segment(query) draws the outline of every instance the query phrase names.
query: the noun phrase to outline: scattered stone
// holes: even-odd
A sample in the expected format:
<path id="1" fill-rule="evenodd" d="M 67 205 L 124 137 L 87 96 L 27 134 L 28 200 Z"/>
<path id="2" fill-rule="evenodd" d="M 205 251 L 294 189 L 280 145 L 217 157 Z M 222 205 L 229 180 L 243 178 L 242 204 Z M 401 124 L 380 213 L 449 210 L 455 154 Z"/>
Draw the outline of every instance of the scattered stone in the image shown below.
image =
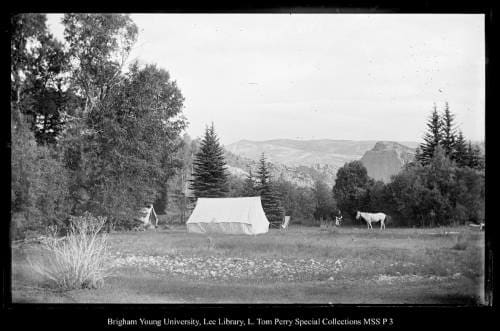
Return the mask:
<path id="1" fill-rule="evenodd" d="M 179 255 L 153 256 L 145 256 L 128 254 L 124 256 L 115 256 L 112 263 L 114 268 L 127 267 L 137 267 L 143 270 L 159 271 L 166 273 L 200 279 L 205 279 L 209 278 L 222 280 L 247 278 L 251 277 L 251 279 L 315 280 L 325 279 L 330 274 L 335 274 L 342 270 L 342 262 L 340 259 L 336 260 L 327 259 L 322 261 L 311 259 L 307 260 L 303 259 L 298 260 L 272 259 L 254 260 L 246 258 L 198 257 L 191 257 Z"/>

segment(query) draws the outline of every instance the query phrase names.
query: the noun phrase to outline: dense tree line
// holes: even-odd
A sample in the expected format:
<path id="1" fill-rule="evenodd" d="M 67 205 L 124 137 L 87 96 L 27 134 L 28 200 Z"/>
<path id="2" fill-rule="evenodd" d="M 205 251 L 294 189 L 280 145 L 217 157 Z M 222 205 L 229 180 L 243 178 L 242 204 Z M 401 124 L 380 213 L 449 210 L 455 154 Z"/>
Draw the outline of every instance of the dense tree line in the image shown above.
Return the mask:
<path id="1" fill-rule="evenodd" d="M 139 66 L 136 62 L 125 68 L 126 59 L 137 38 L 138 29 L 128 15 L 106 14 L 65 14 L 63 20 L 65 42 L 59 42 L 47 31 L 45 14 L 19 14 L 11 17 L 11 63 L 12 195 L 13 235 L 20 238 L 30 231 L 42 231 L 50 224 L 63 225 L 69 215 L 79 215 L 86 211 L 107 216 L 113 226 L 130 224 L 137 208 L 156 201 L 166 194 L 165 182 L 183 165 L 175 156 L 180 147 L 179 135 L 186 125 L 182 112 L 184 98 L 167 71 L 154 65 Z"/>
<path id="2" fill-rule="evenodd" d="M 484 159 L 478 147 L 466 142 L 462 133 L 454 127 L 454 117 L 447 103 L 443 114 L 439 115 L 435 106 L 427 124 L 427 131 L 417 153 L 415 161 L 408 164 L 386 184 L 369 178 L 363 165 L 358 160 L 348 163 L 338 171 L 333 193 L 340 209 L 352 220 L 356 210 L 371 212 L 384 212 L 391 215 L 393 220 L 400 226 L 434 226 L 456 224 L 464 224 L 468 222 L 480 222 L 484 220 L 485 182 Z"/>

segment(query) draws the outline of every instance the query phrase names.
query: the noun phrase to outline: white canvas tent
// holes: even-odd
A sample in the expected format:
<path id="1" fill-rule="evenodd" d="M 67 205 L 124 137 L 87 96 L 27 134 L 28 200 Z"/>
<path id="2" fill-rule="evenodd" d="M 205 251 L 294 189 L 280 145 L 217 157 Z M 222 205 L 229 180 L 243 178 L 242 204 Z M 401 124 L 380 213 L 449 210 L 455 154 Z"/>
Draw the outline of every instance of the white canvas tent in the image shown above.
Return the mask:
<path id="1" fill-rule="evenodd" d="M 260 197 L 244 197 L 242 198 L 198 198 L 196 206 L 187 222 L 187 228 L 188 232 L 199 233 L 215 233 L 238 234 L 246 234 L 251 235 L 265 233 L 269 231 L 269 222 L 266 217 L 262 206 Z"/>

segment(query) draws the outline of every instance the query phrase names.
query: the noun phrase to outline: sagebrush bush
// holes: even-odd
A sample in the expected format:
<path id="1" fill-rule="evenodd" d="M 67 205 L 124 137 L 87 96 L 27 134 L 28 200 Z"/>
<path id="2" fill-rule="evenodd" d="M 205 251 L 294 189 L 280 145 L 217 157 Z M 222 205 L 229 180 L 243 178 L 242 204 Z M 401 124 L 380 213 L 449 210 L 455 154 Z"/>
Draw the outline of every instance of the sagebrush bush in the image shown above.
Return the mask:
<path id="1" fill-rule="evenodd" d="M 69 230 L 66 236 L 59 238 L 57 235 L 57 227 L 51 227 L 47 236 L 43 237 L 42 242 L 42 256 L 36 262 L 30 261 L 31 265 L 35 271 L 51 282 L 58 288 L 65 290 L 83 288 L 96 288 L 100 287 L 104 284 L 104 280 L 109 274 L 109 260 L 107 240 L 107 235 L 102 231 L 106 221 L 106 217 L 95 217 L 87 211 L 83 216 L 70 218 Z"/>
<path id="2" fill-rule="evenodd" d="M 452 249 L 459 250 L 466 250 L 469 245 L 469 238 L 461 233 L 455 238 L 455 242 L 453 246 L 452 245 Z"/>

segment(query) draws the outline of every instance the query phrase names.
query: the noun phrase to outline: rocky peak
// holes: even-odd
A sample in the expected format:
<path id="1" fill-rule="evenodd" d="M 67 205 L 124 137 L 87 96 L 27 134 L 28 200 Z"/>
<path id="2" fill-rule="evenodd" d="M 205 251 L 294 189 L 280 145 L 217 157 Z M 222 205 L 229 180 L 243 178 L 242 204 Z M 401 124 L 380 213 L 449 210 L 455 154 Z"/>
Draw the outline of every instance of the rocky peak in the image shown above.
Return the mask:
<path id="1" fill-rule="evenodd" d="M 372 149 L 366 152 L 361 159 L 361 161 L 367 169 L 368 175 L 373 178 L 385 182 L 389 182 L 391 176 L 398 173 L 406 163 L 414 159 L 415 150 L 396 142 L 386 141 L 378 141 Z"/>

